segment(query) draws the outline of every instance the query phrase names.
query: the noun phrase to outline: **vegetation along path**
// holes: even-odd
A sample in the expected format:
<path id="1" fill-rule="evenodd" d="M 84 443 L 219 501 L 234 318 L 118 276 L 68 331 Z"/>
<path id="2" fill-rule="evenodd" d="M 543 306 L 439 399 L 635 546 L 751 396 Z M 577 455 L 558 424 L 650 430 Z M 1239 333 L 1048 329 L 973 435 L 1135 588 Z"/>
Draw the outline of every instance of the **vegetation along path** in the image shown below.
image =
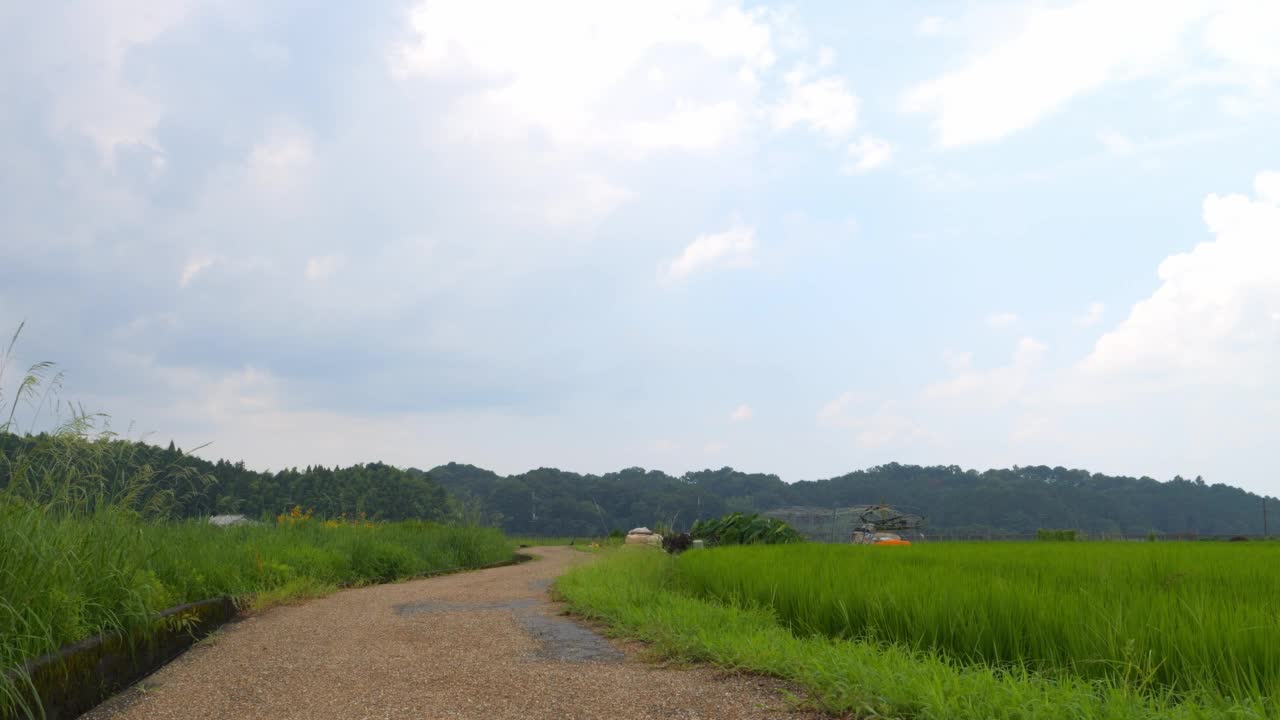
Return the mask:
<path id="1" fill-rule="evenodd" d="M 636 657 L 638 648 L 611 643 L 564 616 L 546 593 L 550 582 L 573 564 L 592 558 L 568 547 L 534 549 L 539 560 L 514 566 L 345 591 L 300 605 L 276 608 L 231 625 L 135 687 L 90 713 L 91 719 L 218 718 L 454 718 L 587 719 L 796 718 L 776 681 L 709 669 L 660 667 Z"/>

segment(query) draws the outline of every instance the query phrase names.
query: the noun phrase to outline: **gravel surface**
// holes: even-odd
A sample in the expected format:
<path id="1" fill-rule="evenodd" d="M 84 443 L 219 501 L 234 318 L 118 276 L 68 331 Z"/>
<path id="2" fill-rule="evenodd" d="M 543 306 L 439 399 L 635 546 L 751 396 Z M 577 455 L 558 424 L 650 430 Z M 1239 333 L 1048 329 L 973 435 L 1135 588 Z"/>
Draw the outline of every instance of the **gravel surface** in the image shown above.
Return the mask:
<path id="1" fill-rule="evenodd" d="M 664 720 L 819 717 L 793 711 L 783 697 L 785 686 L 775 680 L 702 668 L 660 667 L 636 657 L 643 648 L 611 642 L 564 616 L 546 594 L 547 583 L 573 564 L 593 557 L 567 547 L 531 549 L 540 559 L 514 566 L 351 590 L 300 605 L 277 608 L 232 624 L 155 674 L 86 716 L 89 720 L 195 718 L 463 718 L 537 720 L 660 718 Z"/>

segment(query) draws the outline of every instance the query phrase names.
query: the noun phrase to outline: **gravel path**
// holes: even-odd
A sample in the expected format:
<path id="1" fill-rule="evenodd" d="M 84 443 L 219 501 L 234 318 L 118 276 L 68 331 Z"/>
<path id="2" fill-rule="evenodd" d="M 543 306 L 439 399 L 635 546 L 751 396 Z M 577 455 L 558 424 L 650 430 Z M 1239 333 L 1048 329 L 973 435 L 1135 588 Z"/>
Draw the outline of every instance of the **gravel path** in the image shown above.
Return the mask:
<path id="1" fill-rule="evenodd" d="M 664 720 L 814 717 L 791 711 L 777 681 L 701 668 L 660 667 L 636 657 L 642 648 L 610 642 L 564 616 L 546 594 L 548 583 L 573 564 L 592 557 L 567 547 L 532 549 L 541 559 L 515 566 L 351 590 L 296 606 L 278 608 L 233 624 L 133 688 L 88 714 L 89 719 L 250 718 L 459 718 L 536 720 L 660 718 Z"/>

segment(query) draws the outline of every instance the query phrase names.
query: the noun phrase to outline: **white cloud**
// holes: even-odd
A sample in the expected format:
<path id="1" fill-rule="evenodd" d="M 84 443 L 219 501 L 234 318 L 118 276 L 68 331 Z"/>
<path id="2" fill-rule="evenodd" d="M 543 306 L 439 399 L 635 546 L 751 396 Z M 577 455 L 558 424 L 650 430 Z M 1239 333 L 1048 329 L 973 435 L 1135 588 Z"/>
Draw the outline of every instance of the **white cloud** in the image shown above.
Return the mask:
<path id="1" fill-rule="evenodd" d="M 704 455 L 718 455 L 724 452 L 728 447 L 727 443 L 720 441 L 713 441 L 705 444 L 703 448 Z"/>
<path id="2" fill-rule="evenodd" d="M 743 422 L 752 419 L 754 413 L 752 408 L 746 404 L 742 404 L 733 410 L 729 417 L 731 422 Z"/>
<path id="3" fill-rule="evenodd" d="M 1100 338 L 1080 368 L 1095 375 L 1135 374 L 1145 378 L 1210 383 L 1252 383 L 1275 382 L 1276 368 L 1280 367 L 1280 331 L 1274 319 L 1280 308 L 1280 181 L 1275 173 L 1261 173 L 1255 180 L 1256 199 L 1240 195 L 1209 195 L 1204 204 L 1204 220 L 1216 239 L 1200 244 L 1188 252 L 1171 256 L 1159 265 L 1160 287 L 1149 297 L 1134 305 L 1125 321 Z"/>
<path id="4" fill-rule="evenodd" d="M 343 258 L 339 256 L 328 255 L 308 258 L 304 273 L 306 278 L 311 281 L 321 281 L 327 279 L 340 269 L 345 262 Z"/>
<path id="5" fill-rule="evenodd" d="M 930 432 L 890 403 L 882 403 L 877 407 L 871 407 L 868 398 L 854 392 L 845 392 L 825 404 L 816 414 L 819 426 L 853 432 L 854 444 L 860 449 L 875 450 L 916 441 L 931 442 L 935 440 Z"/>
<path id="6" fill-rule="evenodd" d="M 184 288 L 188 286 L 198 275 L 213 264 L 215 260 L 211 257 L 197 257 L 190 260 L 185 264 L 180 274 L 179 285 Z"/>
<path id="7" fill-rule="evenodd" d="M 274 130 L 252 149 L 248 162 L 248 171 L 251 182 L 261 191 L 271 193 L 285 193 L 297 188 L 304 180 L 315 161 L 315 151 L 309 133 L 295 125 L 285 125 Z"/>
<path id="8" fill-rule="evenodd" d="M 1254 184 L 1256 193 L 1259 200 L 1273 205 L 1280 205 L 1280 172 L 1270 171 L 1265 171 L 1258 174 Z"/>
<path id="9" fill-rule="evenodd" d="M 850 144 L 847 149 L 847 162 L 844 168 L 845 173 L 855 174 L 869 171 L 882 166 L 888 162 L 892 155 L 892 147 L 888 142 L 880 138 L 869 135 L 863 135 L 856 141 Z"/>
<path id="10" fill-rule="evenodd" d="M 460 0 L 421 2 L 410 12 L 411 39 L 395 48 L 389 61 L 399 77 L 460 78 L 473 80 L 473 89 L 448 109 L 448 127 L 459 136 L 513 139 L 535 129 L 560 146 L 646 152 L 667 148 L 714 148 L 730 140 L 745 119 L 740 117 L 758 90 L 755 75 L 771 67 L 776 59 L 769 20 L 762 10 L 746 10 L 731 2 L 690 3 L 667 0 L 622 6 L 578 0 L 563 0 L 535 4 Z M 632 86 L 633 77 L 649 78 L 646 91 Z M 703 80 L 696 88 L 688 83 Z"/>
<path id="11" fill-rule="evenodd" d="M 1273 79 L 1269 75 L 1280 71 L 1280 44 L 1275 41 L 1280 35 L 1280 5 L 1272 0 L 1236 0 L 1219 4 L 1217 13 L 1208 24 L 1205 35 L 1206 44 L 1238 68 L 1249 69 L 1249 74 L 1243 79 L 1248 83 L 1265 85 Z"/>
<path id="12" fill-rule="evenodd" d="M 1197 0 L 1132 0 L 1120 4 L 1106 0 L 1080 0 L 1069 5 L 1039 7 L 1026 13 L 1020 27 L 1008 38 L 967 61 L 965 65 L 910 89 L 903 103 L 907 111 L 932 113 L 941 145 L 953 147 L 989 142 L 1031 126 L 1079 95 L 1098 89 L 1108 82 L 1144 76 L 1167 66 L 1176 58 L 1180 39 L 1189 26 L 1206 15 L 1210 4 Z"/>
<path id="13" fill-rule="evenodd" d="M 682 101 L 677 103 L 669 114 L 655 119 L 637 121 L 626 128 L 623 137 L 631 146 L 646 151 L 669 149 L 689 151 L 703 151 L 715 149 L 729 138 L 738 135 L 745 125 L 745 116 L 738 102 L 730 100 L 706 104 L 692 104 Z"/>
<path id="14" fill-rule="evenodd" d="M 1093 302 L 1084 313 L 1075 318 L 1075 322 L 1077 326 L 1085 328 L 1091 327 L 1099 323 L 1102 319 L 1105 313 L 1105 304 L 1101 302 Z"/>
<path id="15" fill-rule="evenodd" d="M 916 30 L 919 35 L 926 36 L 934 36 L 940 34 L 945 29 L 946 21 L 941 16 L 926 16 L 919 21 Z"/>
<path id="16" fill-rule="evenodd" d="M 1159 264 L 1160 287 L 1134 306 L 1113 330 L 1102 335 L 1087 356 L 1062 368 L 1047 365 L 1048 347 L 1032 337 L 1021 338 L 1007 363 L 976 369 L 969 353 L 943 352 L 948 372 L 942 381 L 923 387 L 915 396 L 898 403 L 846 393 L 826 404 L 818 413 L 819 426 L 858 432 L 858 447 L 875 448 L 900 442 L 927 461 L 984 466 L 1019 464 L 1083 464 L 1097 471 L 1159 477 L 1215 473 L 1214 479 L 1274 491 L 1265 459 L 1280 412 L 1280 388 L 1276 383 L 1280 359 L 1280 174 L 1259 173 L 1253 197 L 1209 195 L 1204 204 L 1205 219 L 1214 238 Z M 1094 302 L 1076 321 L 1096 327 L 1108 309 Z"/>
<path id="17" fill-rule="evenodd" d="M 848 390 L 822 406 L 817 413 L 818 424 L 838 424 L 846 416 L 853 405 L 861 400 L 860 395 Z"/>
<path id="18" fill-rule="evenodd" d="M 744 267 L 752 264 L 755 245 L 755 230 L 750 226 L 736 225 L 723 232 L 700 235 L 684 249 L 680 256 L 669 263 L 665 270 L 665 276 L 672 280 L 681 280 L 698 271 L 717 266 Z"/>
<path id="19" fill-rule="evenodd" d="M 154 3 L 143 0 L 115 0 L 111 2 L 86 2 L 46 16 L 50 27 L 41 29 L 57 36 L 51 42 L 46 34 L 30 48 L 28 57 L 42 77 L 58 77 L 57 83 L 46 83 L 45 88 L 54 95 L 54 124 L 60 128 L 76 131 L 92 141 L 103 164 L 114 169 L 117 150 L 132 146 L 160 150 L 153 132 L 167 110 L 161 101 L 141 91 L 126 80 L 125 64 L 130 52 L 153 42 L 188 19 L 201 3 L 194 0 Z M 10 38 L 9 42 L 18 42 L 24 38 Z"/>
<path id="20" fill-rule="evenodd" d="M 576 177 L 565 178 L 564 183 L 569 186 L 564 191 L 552 194 L 550 198 L 539 198 L 542 205 L 544 218 L 553 225 L 561 226 L 572 225 L 588 225 L 605 218 L 626 202 L 633 194 L 628 190 L 599 175 L 587 173 Z"/>
<path id="21" fill-rule="evenodd" d="M 814 130 L 834 139 L 845 137 L 857 127 L 859 101 L 849 90 L 844 80 L 838 77 L 827 77 L 809 80 L 800 75 L 793 75 L 788 78 L 789 91 L 783 101 L 772 110 L 774 126 L 780 130 L 788 130 L 798 125 L 807 124 Z"/>
<path id="22" fill-rule="evenodd" d="M 1097 137 L 1099 141 L 1109 152 L 1119 155 L 1124 155 L 1131 154 L 1134 150 L 1134 143 L 1129 137 L 1117 131 L 1111 130 L 1103 130 L 1098 132 Z"/>
<path id="23" fill-rule="evenodd" d="M 966 368 L 948 380 L 928 387 L 923 394 L 926 399 L 950 402 L 956 401 L 986 406 L 996 406 L 1016 400 L 1028 384 L 1032 375 L 1040 366 L 1048 347 L 1031 337 L 1023 337 L 1019 341 L 1010 364 L 984 370 Z"/>
<path id="24" fill-rule="evenodd" d="M 1019 318 L 1015 313 L 1006 311 L 989 314 L 984 321 L 991 329 L 1006 329 L 1012 327 L 1017 323 Z"/>
<path id="25" fill-rule="evenodd" d="M 973 356 L 971 352 L 961 352 L 948 349 L 944 351 L 942 356 L 945 365 L 953 372 L 959 373 L 967 370 L 971 367 Z"/>

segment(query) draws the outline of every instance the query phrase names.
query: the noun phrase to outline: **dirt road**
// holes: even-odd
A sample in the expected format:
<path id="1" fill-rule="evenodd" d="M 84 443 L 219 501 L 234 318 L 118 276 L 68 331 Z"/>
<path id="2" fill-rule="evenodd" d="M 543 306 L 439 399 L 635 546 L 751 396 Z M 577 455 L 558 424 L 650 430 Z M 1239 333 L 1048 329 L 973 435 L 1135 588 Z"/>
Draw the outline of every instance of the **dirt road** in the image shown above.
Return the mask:
<path id="1" fill-rule="evenodd" d="M 637 658 L 638 649 L 611 643 L 562 615 L 546 594 L 549 583 L 573 564 L 592 558 L 568 547 L 531 549 L 540 559 L 515 566 L 352 590 L 296 606 L 277 608 L 225 627 L 219 634 L 87 716 L 92 719 L 265 718 L 343 718 L 610 719 L 727 719 L 807 717 L 789 710 L 777 683 L 756 677 L 727 675 L 716 670 L 660 667 Z"/>

